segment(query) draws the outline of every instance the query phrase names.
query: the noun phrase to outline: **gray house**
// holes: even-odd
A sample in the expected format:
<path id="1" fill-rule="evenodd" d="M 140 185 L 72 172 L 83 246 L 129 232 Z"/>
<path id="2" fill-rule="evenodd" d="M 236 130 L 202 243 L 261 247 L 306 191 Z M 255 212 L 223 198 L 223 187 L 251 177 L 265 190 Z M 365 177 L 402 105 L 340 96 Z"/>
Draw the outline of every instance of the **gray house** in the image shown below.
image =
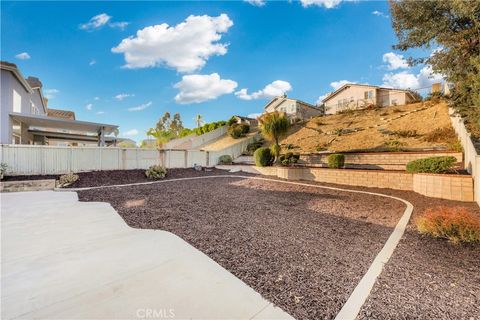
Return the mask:
<path id="1" fill-rule="evenodd" d="M 116 131 L 118 126 L 114 125 L 81 121 L 76 120 L 73 112 L 64 110 L 48 109 L 47 105 L 48 101 L 43 95 L 41 82 L 38 78 L 32 77 L 24 78 L 15 64 L 1 61 L 0 66 L 1 71 L 0 114 L 0 144 L 25 144 L 48 145 L 80 146 L 91 145 L 105 146 L 113 139 L 105 136 Z"/>

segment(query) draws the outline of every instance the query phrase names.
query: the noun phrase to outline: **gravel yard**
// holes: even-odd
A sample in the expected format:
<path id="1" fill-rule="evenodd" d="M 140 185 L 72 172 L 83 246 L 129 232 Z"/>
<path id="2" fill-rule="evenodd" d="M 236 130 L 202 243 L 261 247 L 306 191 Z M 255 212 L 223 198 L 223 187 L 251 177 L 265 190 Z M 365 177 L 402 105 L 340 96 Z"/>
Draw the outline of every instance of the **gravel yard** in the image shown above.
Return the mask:
<path id="1" fill-rule="evenodd" d="M 175 233 L 205 253 L 274 303 L 298 319 L 333 319 L 387 239 L 404 210 L 404 205 L 398 201 L 381 197 L 259 180 L 226 177 L 117 188 L 109 188 L 78 192 L 82 201 L 103 201 L 111 203 L 129 225 L 136 228 L 162 229 Z M 463 206 L 480 214 L 477 204 L 429 198 L 412 192 L 394 190 L 322 184 L 328 186 L 376 192 L 403 198 L 414 205 L 414 213 L 406 232 L 369 296 L 360 313 L 359 319 L 480 319 L 480 250 L 478 246 L 452 245 L 445 241 L 421 236 L 416 232 L 413 222 L 417 215 L 432 206 Z M 111 173 L 84 173 L 81 186 L 108 185 L 129 182 L 147 182 L 141 170 Z M 199 176 L 232 174 L 223 171 L 197 172 L 192 170 L 170 170 L 167 179 Z"/>
<path id="2" fill-rule="evenodd" d="M 109 188 L 78 192 L 82 201 L 109 201 L 130 226 L 137 228 L 160 229 L 175 233 L 205 253 L 274 303 L 298 319 L 330 319 L 334 318 L 389 236 L 393 227 L 403 213 L 404 205 L 396 200 L 369 195 L 351 193 L 259 180 L 226 177 L 117 188 Z"/>

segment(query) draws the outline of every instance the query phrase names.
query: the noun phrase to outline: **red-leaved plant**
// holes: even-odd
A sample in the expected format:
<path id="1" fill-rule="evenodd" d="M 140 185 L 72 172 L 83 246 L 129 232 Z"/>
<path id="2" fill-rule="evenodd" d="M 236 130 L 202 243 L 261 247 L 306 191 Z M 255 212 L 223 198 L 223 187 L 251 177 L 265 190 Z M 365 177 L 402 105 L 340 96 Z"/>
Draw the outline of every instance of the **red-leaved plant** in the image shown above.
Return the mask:
<path id="1" fill-rule="evenodd" d="M 462 207 L 438 207 L 428 209 L 419 217 L 416 220 L 417 229 L 422 234 L 427 234 L 433 237 L 447 239 L 451 242 L 456 244 L 461 242 L 468 243 L 480 242 L 480 215 L 473 213 Z"/>

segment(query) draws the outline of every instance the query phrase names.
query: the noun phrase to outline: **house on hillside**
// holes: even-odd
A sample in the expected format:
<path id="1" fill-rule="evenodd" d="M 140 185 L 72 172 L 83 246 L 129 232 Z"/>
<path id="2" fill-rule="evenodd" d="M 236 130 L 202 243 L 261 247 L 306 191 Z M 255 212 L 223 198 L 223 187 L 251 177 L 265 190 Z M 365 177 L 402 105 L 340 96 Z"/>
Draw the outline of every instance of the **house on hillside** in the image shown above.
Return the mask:
<path id="1" fill-rule="evenodd" d="M 15 64 L 1 61 L 0 65 L 1 73 L 1 84 L 0 101 L 1 105 L 0 116 L 0 144 L 26 144 L 45 145 L 78 146 L 94 145 L 105 146 L 114 143 L 115 138 L 105 136 L 115 132 L 118 126 L 109 124 L 97 123 L 76 120 L 74 112 L 47 108 L 48 100 L 43 96 L 42 83 L 38 78 L 32 77 L 24 78 Z"/>
<path id="2" fill-rule="evenodd" d="M 418 101 L 418 98 L 415 93 L 409 90 L 382 87 L 378 86 L 347 83 L 336 90 L 322 100 L 324 109 L 326 114 L 334 114 L 340 111 L 348 109 L 359 109 L 371 106 L 385 107 L 399 105 L 404 105 Z"/>
<path id="3" fill-rule="evenodd" d="M 258 121 L 257 119 L 241 116 L 236 115 L 231 118 L 235 118 L 238 124 L 247 124 L 252 127 L 257 127 L 258 125 Z"/>
<path id="4" fill-rule="evenodd" d="M 272 112 L 277 111 L 285 112 L 292 122 L 298 120 L 306 120 L 316 116 L 322 115 L 323 111 L 319 108 L 315 106 L 300 100 L 289 98 L 285 95 L 273 98 L 270 102 L 268 102 L 264 108 L 264 113 L 268 113 Z"/>

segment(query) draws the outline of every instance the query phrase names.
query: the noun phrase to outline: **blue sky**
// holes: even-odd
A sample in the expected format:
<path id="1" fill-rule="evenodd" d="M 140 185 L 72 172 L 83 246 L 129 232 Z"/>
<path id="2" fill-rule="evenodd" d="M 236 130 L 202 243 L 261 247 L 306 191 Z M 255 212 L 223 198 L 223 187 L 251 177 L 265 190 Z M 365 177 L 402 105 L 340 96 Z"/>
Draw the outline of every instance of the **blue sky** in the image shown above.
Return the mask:
<path id="1" fill-rule="evenodd" d="M 1 59 L 17 64 L 24 76 L 37 76 L 42 80 L 46 94 L 50 97 L 49 107 L 75 111 L 77 119 L 118 124 L 122 135 L 138 141 L 145 138 L 145 133 L 165 111 L 180 113 L 186 127 L 194 127 L 194 115 L 200 114 L 208 121 L 224 120 L 235 114 L 246 115 L 258 113 L 273 95 L 285 92 L 291 97 L 314 103 L 324 94 L 333 90 L 345 81 L 415 88 L 429 85 L 428 67 L 409 68 L 400 54 L 408 54 L 392 51 L 392 45 L 396 43 L 386 2 L 376 2 L 329 0 L 304 0 L 300 2 L 265 2 L 257 0 L 252 2 L 243 1 L 213 2 L 1 2 Z"/>

